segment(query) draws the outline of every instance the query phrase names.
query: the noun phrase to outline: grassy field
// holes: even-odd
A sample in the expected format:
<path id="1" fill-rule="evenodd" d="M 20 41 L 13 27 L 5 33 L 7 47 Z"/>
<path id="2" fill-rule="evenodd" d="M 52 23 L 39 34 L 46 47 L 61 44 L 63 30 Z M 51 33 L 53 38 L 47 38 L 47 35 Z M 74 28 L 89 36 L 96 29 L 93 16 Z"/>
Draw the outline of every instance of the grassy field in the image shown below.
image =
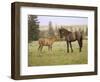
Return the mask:
<path id="1" fill-rule="evenodd" d="M 88 60 L 87 61 L 88 57 L 87 59 L 88 55 L 87 48 L 88 43 L 87 45 L 87 40 L 85 40 L 84 39 L 83 44 L 82 52 L 79 52 L 79 49 L 78 44 L 79 43 L 75 42 L 72 43 L 74 52 L 73 53 L 69 52 L 71 53 L 67 53 L 67 49 L 66 45 L 67 46 L 65 41 L 60 41 L 56 42 L 53 44 L 53 48 L 51 52 L 49 50 L 48 52 L 48 47 L 45 46 L 40 54 L 39 54 L 38 50 L 38 46 L 39 46 L 37 41 L 33 41 L 32 43 L 29 43 L 28 54 L 28 66 L 42 66 L 57 65 L 62 65 L 77 64 L 86 64 Z"/>

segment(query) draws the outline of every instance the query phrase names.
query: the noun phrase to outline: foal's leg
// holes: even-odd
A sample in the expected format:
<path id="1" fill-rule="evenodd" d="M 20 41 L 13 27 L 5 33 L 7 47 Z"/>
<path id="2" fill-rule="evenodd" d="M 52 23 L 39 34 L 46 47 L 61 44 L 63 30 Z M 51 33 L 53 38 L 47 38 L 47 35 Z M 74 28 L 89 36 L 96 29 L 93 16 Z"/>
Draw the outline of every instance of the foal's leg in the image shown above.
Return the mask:
<path id="1" fill-rule="evenodd" d="M 50 46 L 48 46 L 48 52 L 50 50 Z"/>
<path id="2" fill-rule="evenodd" d="M 52 46 L 50 46 L 50 50 L 52 51 Z"/>
<path id="3" fill-rule="evenodd" d="M 48 48 L 49 56 L 51 54 L 52 46 L 49 45 Z"/>
<path id="4" fill-rule="evenodd" d="M 42 47 L 41 45 L 40 50 L 42 53 L 43 46 Z"/>
<path id="5" fill-rule="evenodd" d="M 48 46 L 48 51 L 52 51 L 52 46 Z"/>
<path id="6" fill-rule="evenodd" d="M 69 42 L 71 50 L 72 53 L 73 51 L 71 42 Z"/>
<path id="7" fill-rule="evenodd" d="M 41 45 L 39 45 L 38 50 L 39 51 L 40 51 Z"/>
<path id="8" fill-rule="evenodd" d="M 39 52 L 38 53 L 40 57 L 41 53 L 42 49 L 41 50 L 42 46 L 43 45 L 39 45 L 38 50 Z"/>
<path id="9" fill-rule="evenodd" d="M 69 54 L 69 42 L 67 40 L 67 51 Z"/>

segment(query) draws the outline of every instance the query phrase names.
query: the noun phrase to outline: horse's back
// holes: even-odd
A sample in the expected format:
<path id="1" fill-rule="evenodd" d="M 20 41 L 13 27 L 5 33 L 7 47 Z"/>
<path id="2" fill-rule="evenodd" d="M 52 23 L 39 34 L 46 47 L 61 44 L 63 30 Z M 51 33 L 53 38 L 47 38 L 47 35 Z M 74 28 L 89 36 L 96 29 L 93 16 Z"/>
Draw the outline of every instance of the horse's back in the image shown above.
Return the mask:
<path id="1" fill-rule="evenodd" d="M 46 38 L 40 38 L 38 41 L 39 44 L 45 46 L 47 46 L 51 44 L 50 40 Z"/>
<path id="2" fill-rule="evenodd" d="M 66 40 L 69 41 L 74 41 L 82 39 L 82 32 L 78 31 L 74 31 L 76 32 L 71 32 L 66 36 Z"/>
<path id="3" fill-rule="evenodd" d="M 70 32 L 66 37 L 67 41 L 75 41 L 76 39 L 76 37 L 75 32 Z"/>

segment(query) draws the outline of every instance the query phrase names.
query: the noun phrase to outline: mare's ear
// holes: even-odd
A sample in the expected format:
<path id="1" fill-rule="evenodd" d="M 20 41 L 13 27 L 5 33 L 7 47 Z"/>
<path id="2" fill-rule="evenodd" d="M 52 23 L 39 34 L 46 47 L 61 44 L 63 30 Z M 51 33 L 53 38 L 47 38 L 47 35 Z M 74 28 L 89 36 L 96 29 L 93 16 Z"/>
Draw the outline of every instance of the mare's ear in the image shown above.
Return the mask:
<path id="1" fill-rule="evenodd" d="M 58 30 L 60 31 L 61 30 L 61 26 Z"/>
<path id="2" fill-rule="evenodd" d="M 61 29 L 63 29 L 63 26 L 61 26 Z"/>
<path id="3" fill-rule="evenodd" d="M 61 25 L 61 29 L 64 29 L 63 25 L 62 27 Z"/>

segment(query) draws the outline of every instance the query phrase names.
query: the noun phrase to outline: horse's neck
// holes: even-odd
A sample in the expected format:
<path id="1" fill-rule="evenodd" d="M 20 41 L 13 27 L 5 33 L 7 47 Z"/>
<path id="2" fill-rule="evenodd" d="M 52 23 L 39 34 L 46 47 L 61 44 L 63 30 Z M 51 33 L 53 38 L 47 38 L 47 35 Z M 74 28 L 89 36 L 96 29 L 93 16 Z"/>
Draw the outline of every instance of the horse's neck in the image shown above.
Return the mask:
<path id="1" fill-rule="evenodd" d="M 55 42 L 56 39 L 54 38 L 50 39 L 53 41 L 51 42 Z"/>
<path id="2" fill-rule="evenodd" d="M 70 31 L 66 30 L 65 35 L 67 35 L 71 33 Z"/>

